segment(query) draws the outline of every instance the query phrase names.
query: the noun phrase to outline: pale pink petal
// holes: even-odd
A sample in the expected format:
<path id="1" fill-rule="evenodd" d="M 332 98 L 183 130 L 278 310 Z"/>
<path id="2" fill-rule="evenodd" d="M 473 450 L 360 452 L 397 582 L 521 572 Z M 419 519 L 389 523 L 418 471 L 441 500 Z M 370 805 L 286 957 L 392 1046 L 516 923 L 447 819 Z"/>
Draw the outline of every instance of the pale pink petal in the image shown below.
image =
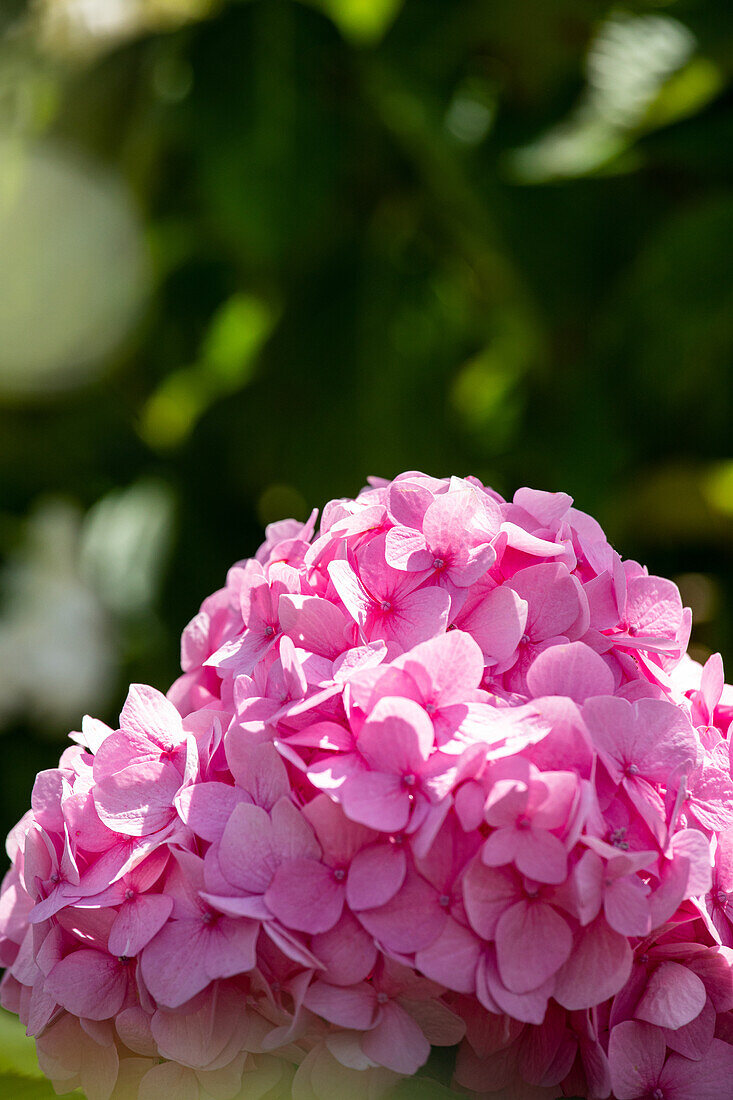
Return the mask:
<path id="1" fill-rule="evenodd" d="M 427 548 L 424 536 L 420 532 L 408 527 L 397 526 L 390 529 L 386 534 L 385 553 L 387 563 L 394 569 L 412 572 L 429 569 L 432 565 L 434 557 Z"/>
<path id="2" fill-rule="evenodd" d="M 349 622 L 340 608 L 325 599 L 314 596 L 282 595 L 279 602 L 279 616 L 282 629 L 294 642 L 297 646 L 333 660 L 345 647 L 345 633 Z"/>
<path id="3" fill-rule="evenodd" d="M 491 591 L 487 597 L 468 613 L 458 617 L 463 631 L 469 631 L 480 647 L 486 660 L 495 663 L 504 662 L 513 654 L 520 642 L 525 630 L 528 610 L 528 604 L 518 593 L 508 586 L 500 586 Z"/>

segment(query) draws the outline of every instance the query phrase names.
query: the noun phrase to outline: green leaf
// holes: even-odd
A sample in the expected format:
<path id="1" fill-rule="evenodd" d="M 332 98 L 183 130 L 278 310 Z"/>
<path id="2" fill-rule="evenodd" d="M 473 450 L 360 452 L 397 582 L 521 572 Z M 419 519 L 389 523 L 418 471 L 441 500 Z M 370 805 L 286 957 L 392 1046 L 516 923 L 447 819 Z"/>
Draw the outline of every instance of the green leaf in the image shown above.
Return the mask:
<path id="1" fill-rule="evenodd" d="M 357 43 L 373 43 L 380 39 L 394 20 L 403 4 L 403 0 L 319 0 L 319 4 L 328 14 L 346 37 Z"/>
<path id="2" fill-rule="evenodd" d="M 450 1089 L 433 1080 L 426 1078 L 417 1077 L 400 1081 L 389 1094 L 390 1100 L 456 1100 L 457 1094 Z"/>
<path id="3" fill-rule="evenodd" d="M 43 1077 L 36 1056 L 35 1041 L 26 1035 L 25 1029 L 18 1018 L 0 1009 L 0 1074 L 18 1074 L 27 1077 Z M 0 1096 L 15 1097 L 15 1093 L 3 1091 L 0 1086 Z"/>
<path id="4" fill-rule="evenodd" d="M 36 1079 L 10 1074 L 0 1074 L 0 1095 L 7 1100 L 55 1100 L 57 1095 L 49 1082 L 45 1079 Z M 69 1095 L 81 1097 L 81 1093 L 77 1091 Z"/>

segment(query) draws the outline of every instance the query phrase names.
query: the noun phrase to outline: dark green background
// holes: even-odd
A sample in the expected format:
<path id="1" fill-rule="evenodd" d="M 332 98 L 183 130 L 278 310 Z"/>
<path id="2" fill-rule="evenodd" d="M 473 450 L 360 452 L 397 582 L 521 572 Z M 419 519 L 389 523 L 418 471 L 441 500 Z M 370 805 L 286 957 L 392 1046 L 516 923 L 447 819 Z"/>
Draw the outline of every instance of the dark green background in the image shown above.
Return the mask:
<path id="1" fill-rule="evenodd" d="M 43 499 L 59 497 L 86 511 L 107 494 L 152 478 L 173 511 L 159 586 L 144 608 L 108 614 L 117 649 L 104 717 L 113 721 L 131 678 L 165 688 L 176 673 L 179 632 L 232 562 L 256 550 L 263 523 L 357 491 L 367 475 L 419 468 L 438 475 L 474 473 L 509 496 L 519 484 L 567 491 L 601 520 L 619 551 L 677 579 L 700 617 L 693 637 L 700 656 L 718 647 L 733 660 L 731 384 L 733 337 L 733 195 L 731 187 L 733 8 L 716 0 L 629 4 L 623 12 L 637 51 L 620 48 L 600 85 L 587 61 L 614 8 L 592 0 L 371 0 L 315 3 L 263 0 L 222 4 L 201 20 L 140 33 L 81 53 L 46 45 L 19 3 L 6 9 L 1 59 L 13 61 L 9 100 L 25 89 L 34 106 L 27 121 L 0 95 L 1 118 L 24 143 L 48 142 L 112 172 L 128 189 L 141 212 L 153 281 L 137 324 L 82 384 L 32 397 L 7 393 L 0 404 L 0 551 L 22 561 L 27 517 Z M 27 805 L 33 773 L 57 758 L 64 728 L 15 712 L 1 728 L 3 830 Z M 644 54 L 649 17 L 689 41 L 685 59 L 640 92 L 624 116 L 622 84 L 654 67 Z M 557 126 L 578 155 L 557 161 Z"/>

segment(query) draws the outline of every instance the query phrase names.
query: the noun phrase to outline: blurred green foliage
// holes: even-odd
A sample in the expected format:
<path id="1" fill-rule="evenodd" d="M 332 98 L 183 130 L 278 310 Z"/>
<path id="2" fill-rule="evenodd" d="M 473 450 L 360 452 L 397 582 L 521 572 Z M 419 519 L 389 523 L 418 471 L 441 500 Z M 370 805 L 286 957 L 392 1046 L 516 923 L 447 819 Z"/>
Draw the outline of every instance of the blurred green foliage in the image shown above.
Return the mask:
<path id="1" fill-rule="evenodd" d="M 228 564 L 255 551 L 264 523 L 357 491 L 367 475 L 419 468 L 438 474 L 473 472 L 506 494 L 523 484 L 568 491 L 601 520 L 621 552 L 677 579 L 696 613 L 695 652 L 733 654 L 733 464 L 730 447 L 733 333 L 733 194 L 731 190 L 733 7 L 710 0 L 650 0 L 616 8 L 604 0 L 219 0 L 119 0 L 107 6 L 73 0 L 13 1 L 0 13 L 0 290 L 0 550 L 3 556 L 0 824 L 7 828 L 26 808 L 34 772 L 55 762 L 63 735 L 88 708 L 113 721 L 131 678 L 166 687 L 176 673 L 178 634 L 205 594 L 221 584 Z"/>

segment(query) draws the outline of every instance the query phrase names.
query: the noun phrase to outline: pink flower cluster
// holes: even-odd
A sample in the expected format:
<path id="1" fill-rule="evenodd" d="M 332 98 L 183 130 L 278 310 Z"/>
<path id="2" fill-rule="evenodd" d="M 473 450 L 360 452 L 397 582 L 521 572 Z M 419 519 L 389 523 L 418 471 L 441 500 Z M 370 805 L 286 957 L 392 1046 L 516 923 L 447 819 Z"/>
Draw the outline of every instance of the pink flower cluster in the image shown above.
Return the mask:
<path id="1" fill-rule="evenodd" d="M 35 1034 L 42 1067 L 60 1092 L 82 1086 L 90 1100 L 184 1100 L 275 1097 L 375 1100 L 424 1065 L 434 1044 L 456 1048 L 454 1086 L 486 1097 L 554 1100 L 559 1095 L 626 1100 L 722 1100 L 733 1097 L 733 785 L 728 736 L 733 704 L 717 654 L 702 669 L 685 655 L 691 621 L 674 585 L 615 553 L 598 524 L 563 494 L 520 489 L 509 503 L 473 478 L 442 480 L 412 472 L 326 505 L 317 536 L 314 521 L 275 523 L 255 559 L 237 563 L 183 633 L 182 674 L 167 695 L 134 685 L 114 731 L 88 718 L 56 768 L 38 775 L 29 811 L 9 836 L 10 869 L 0 898 L 2 1000 Z"/>

